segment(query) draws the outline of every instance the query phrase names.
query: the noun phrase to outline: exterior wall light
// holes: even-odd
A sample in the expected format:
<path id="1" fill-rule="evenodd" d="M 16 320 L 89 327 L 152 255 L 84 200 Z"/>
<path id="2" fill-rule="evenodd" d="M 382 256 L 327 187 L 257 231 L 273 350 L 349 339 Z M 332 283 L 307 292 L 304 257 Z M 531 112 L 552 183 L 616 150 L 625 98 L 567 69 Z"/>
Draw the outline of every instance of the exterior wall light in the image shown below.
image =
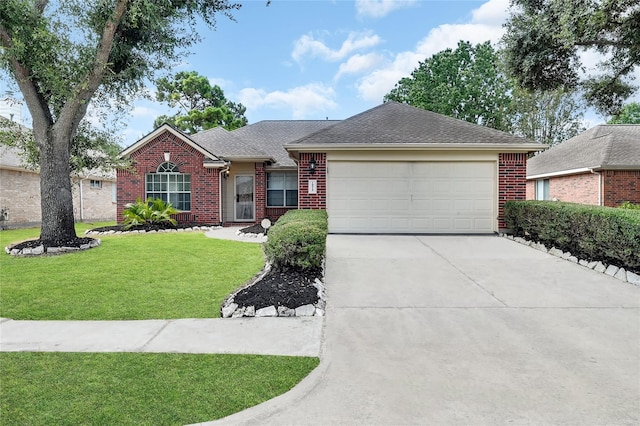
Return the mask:
<path id="1" fill-rule="evenodd" d="M 312 174 L 314 174 L 316 170 L 316 162 L 315 157 L 312 156 L 310 160 L 309 161 L 309 172 Z"/>

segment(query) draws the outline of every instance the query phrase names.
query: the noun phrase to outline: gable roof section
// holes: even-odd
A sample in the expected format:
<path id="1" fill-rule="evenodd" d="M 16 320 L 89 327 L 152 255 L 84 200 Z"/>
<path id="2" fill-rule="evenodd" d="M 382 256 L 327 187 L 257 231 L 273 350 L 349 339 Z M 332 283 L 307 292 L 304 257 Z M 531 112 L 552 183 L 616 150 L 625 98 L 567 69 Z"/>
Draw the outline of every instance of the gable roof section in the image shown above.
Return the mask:
<path id="1" fill-rule="evenodd" d="M 527 178 L 533 178 L 556 175 L 563 175 L 593 170 L 610 169 L 640 169 L 640 125 L 598 125 L 529 159 L 527 163 Z"/>
<path id="2" fill-rule="evenodd" d="M 237 137 L 234 132 L 230 132 L 222 127 L 216 127 L 190 136 L 192 140 L 211 152 L 215 152 L 217 156 L 227 160 L 264 161 L 275 161 L 272 155 L 270 155 Z"/>
<path id="3" fill-rule="evenodd" d="M 220 158 L 195 142 L 187 135 L 176 129 L 170 125 L 165 123 L 133 144 L 126 148 L 120 153 L 120 157 L 127 157 L 153 140 L 164 132 L 168 132 L 179 138 L 209 159 L 213 160 L 215 162 L 221 162 Z"/>
<path id="4" fill-rule="evenodd" d="M 274 158 L 275 162 L 274 167 L 295 167 L 296 165 L 293 160 L 289 157 L 283 146 L 314 133 L 331 127 L 342 121 L 337 120 L 266 120 L 234 130 L 231 134 L 242 140 L 244 143 L 249 144 L 255 148 L 266 152 Z"/>
<path id="5" fill-rule="evenodd" d="M 322 147 L 326 149 L 336 148 L 371 149 L 428 148 L 463 149 L 503 148 L 513 151 L 538 151 L 544 146 L 530 140 L 493 129 L 446 116 L 408 105 L 395 102 L 387 102 L 378 106 L 340 122 L 331 127 L 302 138 L 286 146 L 289 151 L 307 150 Z"/>

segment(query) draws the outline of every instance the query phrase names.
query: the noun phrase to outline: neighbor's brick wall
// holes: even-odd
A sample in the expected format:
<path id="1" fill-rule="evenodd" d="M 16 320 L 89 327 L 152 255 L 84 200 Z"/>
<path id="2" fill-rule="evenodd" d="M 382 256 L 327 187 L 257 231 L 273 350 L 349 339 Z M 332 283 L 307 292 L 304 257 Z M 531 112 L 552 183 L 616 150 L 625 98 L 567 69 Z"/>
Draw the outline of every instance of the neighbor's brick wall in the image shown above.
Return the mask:
<path id="1" fill-rule="evenodd" d="M 555 177 L 549 178 L 549 197 L 551 200 L 556 199 L 559 201 L 594 205 L 598 205 L 599 201 L 599 175 L 590 173 L 584 173 L 580 174 Z"/>
<path id="2" fill-rule="evenodd" d="M 155 173 L 159 165 L 164 162 L 164 152 L 171 152 L 170 161 L 177 164 L 181 173 L 191 174 L 191 214 L 196 222 L 210 224 L 220 224 L 219 209 L 219 169 L 203 167 L 204 155 L 167 130 L 161 134 L 131 155 L 135 172 L 131 172 L 124 170 L 118 170 L 117 175 L 118 189 L 117 218 L 121 221 L 123 208 L 128 203 L 135 202 L 137 197 L 144 199 L 145 195 L 145 173 Z"/>
<path id="3" fill-rule="evenodd" d="M 6 228 L 17 228 L 29 226 L 39 226 L 41 222 L 40 175 L 36 171 L 18 170 L 0 169 L 0 208 L 8 208 L 8 222 L 0 224 Z M 91 189 L 89 180 L 81 180 L 72 178 L 73 209 L 75 221 L 113 221 L 116 217 L 116 206 L 113 200 L 112 186 L 116 183 L 108 180 L 102 180 L 103 185 L 102 189 Z M 80 181 L 82 185 L 83 200 L 82 204 L 83 212 L 80 212 Z"/>
<path id="4" fill-rule="evenodd" d="M 505 202 L 511 200 L 525 200 L 527 195 L 526 168 L 527 153 L 500 153 L 498 160 L 498 228 L 503 229 L 507 227 L 504 221 L 503 207 Z"/>
<path id="5" fill-rule="evenodd" d="M 326 199 L 327 195 L 326 186 L 326 178 L 327 170 L 326 153 L 300 153 L 298 169 L 298 182 L 299 192 L 298 196 L 299 200 L 298 203 L 300 209 L 326 209 Z M 308 180 L 317 180 L 317 194 L 308 194 Z M 309 161 L 312 157 L 316 160 L 316 171 L 312 175 L 309 170 Z"/>
<path id="6" fill-rule="evenodd" d="M 640 204 L 640 170 L 606 170 L 601 172 L 603 181 L 603 205 L 611 207 L 616 207 L 626 201 L 636 204 Z"/>

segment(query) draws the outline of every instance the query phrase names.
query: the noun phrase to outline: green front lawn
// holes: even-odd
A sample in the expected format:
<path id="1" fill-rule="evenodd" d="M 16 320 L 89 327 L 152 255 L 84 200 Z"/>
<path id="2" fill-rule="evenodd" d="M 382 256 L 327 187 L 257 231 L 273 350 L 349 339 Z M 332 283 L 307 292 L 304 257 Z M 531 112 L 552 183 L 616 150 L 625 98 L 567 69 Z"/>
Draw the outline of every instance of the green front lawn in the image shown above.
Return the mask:
<path id="1" fill-rule="evenodd" d="M 119 353 L 6 353 L 0 353 L 1 370 L 0 375 L 0 424 L 12 425 L 181 425 L 218 419 L 267 400 L 289 390 L 318 365 L 318 358 L 235 355 L 145 354 Z"/>
<path id="2" fill-rule="evenodd" d="M 186 233 L 134 234 L 101 237 L 103 245 L 89 250 L 64 255 L 29 257 L 14 257 L 0 253 L 0 317 L 35 320 L 126 320 L 149 319 L 200 318 L 218 318 L 220 306 L 224 298 L 259 272 L 264 263 L 261 247 L 257 244 L 211 239 L 198 232 Z M 0 230 L 0 247 L 29 238 L 37 238 L 39 230 Z M 78 236 L 93 225 L 81 224 L 78 228 Z"/>

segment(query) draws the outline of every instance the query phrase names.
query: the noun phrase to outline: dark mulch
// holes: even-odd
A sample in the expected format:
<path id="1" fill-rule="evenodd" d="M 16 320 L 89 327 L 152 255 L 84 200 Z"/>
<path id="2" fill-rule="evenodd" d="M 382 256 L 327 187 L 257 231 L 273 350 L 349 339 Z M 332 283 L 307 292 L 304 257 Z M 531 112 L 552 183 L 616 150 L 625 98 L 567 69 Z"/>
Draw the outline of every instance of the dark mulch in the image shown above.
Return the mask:
<path id="1" fill-rule="evenodd" d="M 308 304 L 315 304 L 318 300 L 318 289 L 313 285 L 315 278 L 322 279 L 322 271 L 320 267 L 316 269 L 303 271 L 293 269 L 277 270 L 271 270 L 262 280 L 255 284 L 240 291 L 234 298 L 234 302 L 241 307 L 246 307 L 253 306 L 258 309 L 270 306 L 294 308 Z"/>
<path id="2" fill-rule="evenodd" d="M 25 248 L 35 248 L 40 246 L 44 246 L 45 248 L 60 247 L 71 247 L 78 248 L 83 245 L 91 243 L 95 239 L 84 237 L 77 237 L 75 238 L 63 238 L 52 240 L 41 240 L 43 239 L 31 240 L 25 241 L 10 247 L 13 249 L 17 249 L 21 250 Z"/>
<path id="3" fill-rule="evenodd" d="M 268 232 L 268 229 L 266 229 L 260 224 L 256 224 L 239 230 L 242 233 L 261 234 L 265 234 L 265 236 Z"/>
<path id="4" fill-rule="evenodd" d="M 157 231 L 169 229 L 182 229 L 191 228 L 195 226 L 210 226 L 212 225 L 193 223 L 180 223 L 176 225 L 173 225 L 169 223 L 144 223 L 146 224 L 136 225 L 131 227 L 127 229 L 123 225 L 119 225 L 100 227 L 91 229 L 90 231 L 101 232 L 116 231 L 114 232 L 123 231 Z"/>

